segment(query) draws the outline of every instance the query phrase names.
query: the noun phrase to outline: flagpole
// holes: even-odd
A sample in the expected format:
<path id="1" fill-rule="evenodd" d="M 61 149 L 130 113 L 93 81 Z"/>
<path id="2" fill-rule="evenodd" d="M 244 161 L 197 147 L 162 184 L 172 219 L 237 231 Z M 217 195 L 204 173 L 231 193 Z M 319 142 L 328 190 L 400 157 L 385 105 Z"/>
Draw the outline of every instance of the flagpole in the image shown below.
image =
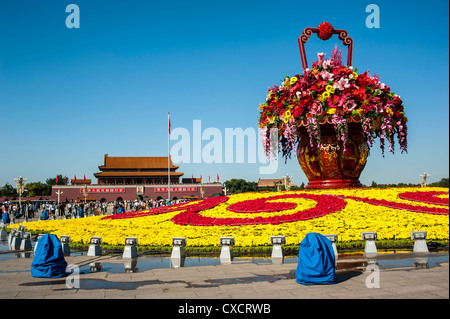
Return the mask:
<path id="1" fill-rule="evenodd" d="M 169 202 L 171 197 L 170 194 L 170 112 L 168 112 L 168 127 L 169 125 L 168 134 L 168 196 Z"/>

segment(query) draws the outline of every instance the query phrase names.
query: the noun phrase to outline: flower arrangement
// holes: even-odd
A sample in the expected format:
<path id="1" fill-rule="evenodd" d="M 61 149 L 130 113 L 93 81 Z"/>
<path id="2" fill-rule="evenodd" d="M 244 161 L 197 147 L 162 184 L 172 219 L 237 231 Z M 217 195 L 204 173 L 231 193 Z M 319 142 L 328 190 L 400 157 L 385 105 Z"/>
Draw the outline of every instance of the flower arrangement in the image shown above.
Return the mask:
<path id="1" fill-rule="evenodd" d="M 305 126 L 310 139 L 310 146 L 314 147 L 314 141 L 320 148 L 320 124 L 327 122 L 334 126 L 338 141 L 342 141 L 345 152 L 348 135 L 348 122 L 355 122 L 360 123 L 367 141 L 372 148 L 374 138 L 380 138 L 380 147 L 384 157 L 385 140 L 389 141 L 389 152 L 394 152 L 394 137 L 397 133 L 401 153 L 407 152 L 407 122 L 402 101 L 398 95 L 391 91 L 390 87 L 380 81 L 380 77 L 375 75 L 369 75 L 369 70 L 358 75 L 357 68 L 342 66 L 342 53 L 336 46 L 332 51 L 330 59 L 325 59 L 325 53 L 317 53 L 318 60 L 313 63 L 311 70 L 305 69 L 304 75 L 286 76 L 280 86 L 275 85 L 269 89 L 265 103 L 260 104 L 259 126 L 261 130 L 262 139 L 267 158 L 279 147 L 285 158 L 290 157 L 291 151 L 295 151 L 299 140 L 298 131 L 298 126 Z M 279 138 L 277 146 L 270 138 L 270 129 L 277 129 Z"/>
<path id="2" fill-rule="evenodd" d="M 235 236 L 237 246 L 268 246 L 270 236 L 284 234 L 288 245 L 298 245 L 308 232 L 317 232 L 325 234 L 336 233 L 341 243 L 359 240 L 362 231 L 377 231 L 379 239 L 409 239 L 411 230 L 426 230 L 428 240 L 449 239 L 449 204 L 448 189 L 442 188 L 371 188 L 320 190 L 260 193 L 253 192 L 220 197 L 214 197 L 186 204 L 176 205 L 106 216 L 95 216 L 78 219 L 61 219 L 46 221 L 34 221 L 26 223 L 27 230 L 37 233 L 52 233 L 58 236 L 70 234 L 72 243 L 89 243 L 90 236 L 101 236 L 105 245 L 123 245 L 126 237 L 138 237 L 140 245 L 160 246 L 171 247 L 171 237 L 186 237 L 188 246 L 197 247 L 218 246 L 220 236 Z M 10 229 L 18 225 L 7 225 Z"/>

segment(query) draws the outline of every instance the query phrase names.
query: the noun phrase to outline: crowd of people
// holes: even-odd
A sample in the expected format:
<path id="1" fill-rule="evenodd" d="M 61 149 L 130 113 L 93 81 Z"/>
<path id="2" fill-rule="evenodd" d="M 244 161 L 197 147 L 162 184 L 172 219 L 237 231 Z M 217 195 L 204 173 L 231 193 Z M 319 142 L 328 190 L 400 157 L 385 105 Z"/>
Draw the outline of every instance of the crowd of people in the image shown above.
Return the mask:
<path id="1" fill-rule="evenodd" d="M 1 222 L 4 224 L 9 224 L 16 221 L 21 218 L 26 220 L 30 220 L 36 217 L 40 220 L 56 219 L 57 216 L 68 218 L 81 218 L 87 216 L 99 215 L 116 214 L 132 211 L 140 211 L 158 207 L 165 206 L 182 202 L 187 200 L 150 200 L 144 201 L 145 200 L 106 202 L 94 201 L 96 202 L 65 202 L 58 204 L 54 202 L 24 202 L 20 204 L 16 202 L 8 202 L 2 204 L 2 209 Z"/>

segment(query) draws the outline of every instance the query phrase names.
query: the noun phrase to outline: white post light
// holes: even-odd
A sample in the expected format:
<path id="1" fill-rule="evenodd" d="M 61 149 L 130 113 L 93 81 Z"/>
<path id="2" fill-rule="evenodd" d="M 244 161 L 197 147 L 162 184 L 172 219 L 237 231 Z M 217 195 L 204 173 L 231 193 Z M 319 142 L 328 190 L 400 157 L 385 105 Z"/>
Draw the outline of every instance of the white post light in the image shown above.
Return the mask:
<path id="1" fill-rule="evenodd" d="M 333 249 L 335 257 L 335 264 L 337 267 L 337 263 L 338 255 L 336 244 L 337 240 L 337 234 L 326 234 L 322 236 L 324 236 L 328 239 L 329 239 L 332 244 Z"/>
<path id="2" fill-rule="evenodd" d="M 185 259 L 185 255 L 184 246 L 186 246 L 186 238 L 184 237 L 173 237 L 172 240 L 172 244 L 173 246 L 171 256 L 171 261 L 172 265 L 174 268 L 183 267 L 184 265 Z"/>
<path id="3" fill-rule="evenodd" d="M 16 230 L 16 228 L 12 228 L 9 234 L 7 239 L 8 241 L 8 245 L 9 249 L 11 249 L 11 245 L 13 236 L 13 232 L 17 231 Z"/>
<path id="4" fill-rule="evenodd" d="M 14 236 L 15 232 L 17 232 L 17 230 L 14 226 L 14 228 L 12 228 L 8 236 L 8 241 L 9 249 L 12 249 L 12 243 Z"/>
<path id="5" fill-rule="evenodd" d="M 233 259 L 233 255 L 231 250 L 230 247 L 235 245 L 235 241 L 234 237 L 220 237 L 220 245 L 222 246 L 220 256 L 220 260 L 221 264 L 231 264 L 231 263 Z"/>
<path id="6" fill-rule="evenodd" d="M 59 213 L 60 203 L 60 197 L 62 193 L 63 195 L 63 191 L 59 190 L 55 193 L 58 195 L 58 204 L 56 209 L 55 214 L 60 215 L 61 213 L 60 211 Z"/>
<path id="7" fill-rule="evenodd" d="M 2 241 L 6 241 L 8 236 L 6 229 L 6 225 L 2 223 L 0 227 L 1 227 L 0 234 L 0 240 Z"/>
<path id="8" fill-rule="evenodd" d="M 27 180 L 26 178 L 22 178 L 21 175 L 17 180 L 16 178 L 14 179 L 17 183 L 17 192 L 19 195 L 19 210 L 20 212 L 22 208 L 21 201 L 22 194 L 24 193 L 24 187 L 25 183 Z"/>
<path id="9" fill-rule="evenodd" d="M 90 240 L 90 245 L 88 251 L 87 256 L 100 256 L 102 255 L 102 251 L 100 246 L 102 243 L 102 238 L 100 237 L 96 237 L 92 236 Z"/>
<path id="10" fill-rule="evenodd" d="M 11 249 L 12 250 L 20 250 L 21 240 L 22 242 L 21 233 L 21 232 L 15 229 L 15 230 L 13 233 L 12 231 Z"/>
<path id="11" fill-rule="evenodd" d="M 377 238 L 377 232 L 362 232 L 361 234 L 362 240 L 366 241 L 365 245 L 364 254 L 367 257 L 372 257 L 378 254 L 377 249 L 375 242 Z"/>
<path id="12" fill-rule="evenodd" d="M 34 251 L 38 250 L 37 249 L 38 243 L 40 238 L 41 238 L 46 234 L 39 234 L 37 237 L 36 243 L 34 247 Z"/>
<path id="13" fill-rule="evenodd" d="M 282 247 L 283 244 L 286 244 L 286 239 L 284 235 L 279 235 L 277 236 L 270 236 L 270 242 L 273 247 L 271 256 L 273 265 L 274 264 L 280 264 L 284 263 L 284 253 Z"/>
<path id="14" fill-rule="evenodd" d="M 60 239 L 62 246 L 62 250 L 64 255 L 69 256 L 71 252 L 70 253 L 70 249 L 69 245 L 70 241 L 71 241 L 70 236 L 66 235 L 62 235 Z"/>
<path id="15" fill-rule="evenodd" d="M 138 256 L 137 253 L 136 245 L 138 245 L 138 238 L 136 237 L 126 237 L 125 240 L 125 246 L 122 257 L 128 259 L 134 258 Z"/>
<path id="16" fill-rule="evenodd" d="M 29 232 L 25 232 L 22 237 L 20 248 L 20 250 L 32 250 L 31 239 L 31 233 Z"/>
<path id="17" fill-rule="evenodd" d="M 429 252 L 426 241 L 427 233 L 426 231 L 412 231 L 411 234 L 411 239 L 414 240 L 415 240 L 414 245 L 413 252 L 417 252 L 422 253 L 422 252 L 427 253 Z"/>
<path id="18" fill-rule="evenodd" d="M 25 233 L 26 227 L 22 225 L 19 225 L 18 228 L 19 234 L 20 232 L 20 237 L 23 238 L 23 236 Z"/>

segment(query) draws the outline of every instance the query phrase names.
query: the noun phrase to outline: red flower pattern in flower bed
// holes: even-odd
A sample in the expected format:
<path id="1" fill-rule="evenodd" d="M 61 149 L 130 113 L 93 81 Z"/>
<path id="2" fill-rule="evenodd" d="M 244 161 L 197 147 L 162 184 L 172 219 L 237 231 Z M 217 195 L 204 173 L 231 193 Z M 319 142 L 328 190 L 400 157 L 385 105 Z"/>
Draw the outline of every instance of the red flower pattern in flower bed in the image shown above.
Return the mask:
<path id="1" fill-rule="evenodd" d="M 103 219 L 116 219 L 131 218 L 148 216 L 161 214 L 178 211 L 179 210 L 184 206 L 189 205 L 186 203 L 182 203 L 178 204 L 173 205 L 160 207 L 151 209 L 148 211 L 141 212 L 139 211 L 132 211 L 119 214 L 110 215 L 102 218 Z"/>
<path id="2" fill-rule="evenodd" d="M 302 198 L 316 201 L 317 203 L 313 208 L 296 211 L 290 214 L 264 217 L 258 216 L 254 218 L 245 217 L 239 218 L 218 218 L 203 216 L 200 214 L 219 205 L 228 201 L 229 197 L 215 197 L 206 199 L 192 203 L 185 203 L 155 208 L 148 211 L 140 212 L 135 211 L 103 217 L 102 219 L 113 219 L 132 218 L 148 216 L 160 214 L 179 212 L 170 220 L 179 225 L 206 226 L 225 225 L 232 226 L 266 224 L 279 224 L 317 218 L 339 211 L 346 207 L 346 200 L 350 199 L 364 202 L 372 205 L 383 206 L 390 208 L 422 213 L 441 215 L 449 215 L 449 211 L 448 207 L 445 208 L 406 204 L 387 200 L 364 197 L 348 196 L 322 195 L 302 193 L 298 194 L 294 193 L 242 201 L 227 206 L 227 210 L 239 213 L 266 213 L 280 212 L 297 208 L 297 203 L 287 202 L 270 202 L 275 200 L 295 198 Z M 398 195 L 400 199 L 409 200 L 430 204 L 448 206 L 448 199 L 435 196 L 449 194 L 445 192 L 429 192 L 405 192 Z"/>
<path id="3" fill-rule="evenodd" d="M 319 217 L 342 210 L 346 206 L 346 202 L 342 199 L 337 197 L 326 195 L 300 194 L 291 194 L 287 195 L 283 195 L 266 198 L 266 204 L 269 204 L 269 208 L 273 209 L 275 204 L 284 204 L 282 203 L 267 203 L 267 200 L 294 198 L 304 198 L 313 200 L 317 202 L 316 206 L 312 208 L 287 215 L 265 217 L 247 218 L 216 218 L 199 215 L 200 209 L 193 207 L 175 216 L 171 220 L 175 223 L 181 225 L 211 226 L 224 225 L 233 226 L 244 225 L 267 224 L 278 224 L 310 219 Z M 252 211 L 253 200 L 240 202 L 243 203 L 240 207 L 242 210 L 247 204 L 247 210 Z M 264 206 L 260 203 L 258 203 L 258 209 L 262 210 Z"/>
<path id="4" fill-rule="evenodd" d="M 429 204 L 442 205 L 449 205 L 449 198 L 440 198 L 435 196 L 442 195 L 447 195 L 449 194 L 445 192 L 433 191 L 428 191 L 426 192 L 406 192 L 399 194 L 398 193 L 398 197 L 405 200 L 416 201 L 425 203 Z"/>
<path id="5" fill-rule="evenodd" d="M 360 197 L 348 196 L 338 196 L 342 198 L 357 200 L 365 202 L 370 204 L 375 205 L 383 206 L 391 208 L 405 210 L 415 212 L 431 214 L 442 215 L 448 215 L 449 213 L 448 208 L 441 208 L 424 206 L 420 206 L 400 203 L 390 201 L 382 199 L 380 200 L 371 198 L 363 197 L 365 198 Z M 416 199 L 417 202 L 422 200 Z"/>
<path id="6" fill-rule="evenodd" d="M 298 204 L 287 202 L 278 202 L 272 203 L 267 201 L 272 200 L 288 198 L 286 195 L 279 195 L 281 196 L 276 196 L 268 198 L 259 198 L 257 199 L 244 201 L 229 205 L 226 209 L 238 213 L 248 213 L 271 212 L 276 212 L 290 209 L 294 209 Z"/>

